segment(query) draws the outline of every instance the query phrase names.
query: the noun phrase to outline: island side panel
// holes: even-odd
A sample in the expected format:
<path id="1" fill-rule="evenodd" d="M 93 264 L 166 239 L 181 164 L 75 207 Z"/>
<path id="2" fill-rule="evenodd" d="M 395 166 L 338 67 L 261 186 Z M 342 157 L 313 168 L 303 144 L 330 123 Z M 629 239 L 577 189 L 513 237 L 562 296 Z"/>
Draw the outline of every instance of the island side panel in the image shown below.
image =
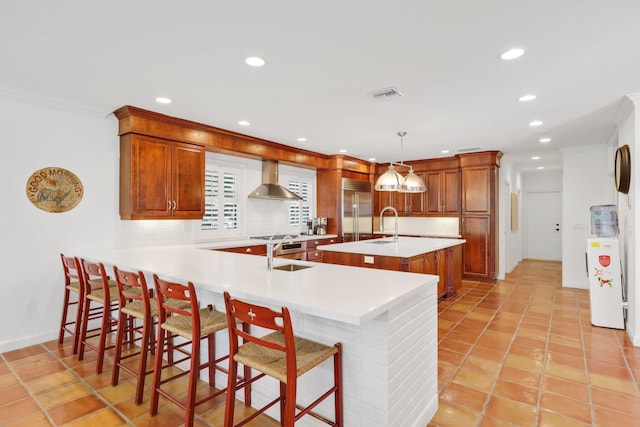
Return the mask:
<path id="1" fill-rule="evenodd" d="M 437 319 L 436 288 L 435 282 L 414 298 L 397 306 L 360 326 L 321 318 L 291 311 L 295 334 L 330 345 L 339 341 L 343 347 L 344 427 L 371 427 L 406 426 L 424 427 L 431 419 L 437 410 Z M 323 391 L 330 387 L 333 378 L 332 361 L 328 361 L 299 378 L 298 401 L 303 404 L 309 403 Z M 278 392 L 278 381 L 269 378 L 253 386 L 253 406 L 258 407 L 270 401 Z M 200 304 L 213 303 L 216 309 L 223 309 L 221 294 L 199 291 Z M 330 418 L 333 416 L 333 400 L 329 399 L 318 406 L 318 412 Z M 228 352 L 228 344 L 221 334 L 215 348 L 218 357 Z M 323 425 L 311 417 L 303 417 L 295 426 L 312 427 Z M 266 413 L 275 419 L 279 419 L 279 409 L 275 406 Z M 216 373 L 216 384 L 224 384 L 226 376 Z M 244 400 L 240 391 L 235 398 Z"/>
<path id="2" fill-rule="evenodd" d="M 424 291 L 423 297 L 405 305 L 391 309 L 388 314 L 389 326 L 389 356 L 391 362 L 389 366 L 389 426 L 400 426 L 423 427 L 429 422 L 437 410 L 438 406 L 437 319 L 437 289 L 435 285 Z"/>

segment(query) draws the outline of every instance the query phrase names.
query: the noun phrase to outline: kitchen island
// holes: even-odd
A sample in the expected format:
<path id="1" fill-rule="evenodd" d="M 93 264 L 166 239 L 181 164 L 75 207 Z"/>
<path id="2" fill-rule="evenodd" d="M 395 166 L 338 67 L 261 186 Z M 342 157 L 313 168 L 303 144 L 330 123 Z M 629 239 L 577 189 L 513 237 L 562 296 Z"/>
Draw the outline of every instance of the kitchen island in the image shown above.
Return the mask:
<path id="1" fill-rule="evenodd" d="M 381 271 L 276 258 L 273 263 L 276 268 L 289 263 L 310 267 L 293 272 L 276 270 L 266 271 L 266 257 L 216 251 L 205 245 L 190 245 L 96 251 L 86 251 L 82 257 L 127 270 L 143 270 L 149 282 L 153 273 L 170 280 L 194 282 L 201 304 L 213 303 L 217 310 L 225 310 L 221 294 L 226 290 L 233 296 L 275 308 L 286 306 L 290 309 L 296 334 L 328 344 L 341 342 L 343 346 L 344 426 L 425 426 L 430 420 L 438 407 L 437 384 L 437 320 L 436 287 L 437 277 L 430 275 Z M 310 402 L 310 393 L 320 389 L 333 374 L 330 362 L 300 378 L 299 399 L 303 404 Z M 253 399 L 257 407 L 279 392 L 274 380 L 267 388 L 254 388 Z M 220 338 L 216 349 L 220 356 L 228 351 L 228 345 Z M 311 426 L 318 425 L 314 418 L 304 417 L 299 424 Z M 319 411 L 331 416 L 333 407 L 320 405 Z M 278 419 L 278 408 L 272 408 L 270 415 Z"/>
<path id="2" fill-rule="evenodd" d="M 327 263 L 379 269 L 439 275 L 438 291 L 438 299 L 454 297 L 461 284 L 462 278 L 462 246 L 465 242 L 465 239 L 406 237 L 401 236 L 396 239 L 392 237 L 379 239 L 358 241 L 330 245 L 318 246 L 318 249 L 323 251 L 323 262 Z"/>

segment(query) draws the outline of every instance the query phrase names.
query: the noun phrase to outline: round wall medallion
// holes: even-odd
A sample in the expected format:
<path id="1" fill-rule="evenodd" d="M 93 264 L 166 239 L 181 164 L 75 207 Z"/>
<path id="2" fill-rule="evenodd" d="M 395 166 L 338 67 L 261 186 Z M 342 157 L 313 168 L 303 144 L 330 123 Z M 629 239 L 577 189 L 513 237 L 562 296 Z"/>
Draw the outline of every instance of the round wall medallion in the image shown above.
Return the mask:
<path id="1" fill-rule="evenodd" d="M 27 181 L 26 192 L 28 198 L 38 208 L 48 212 L 65 212 L 72 209 L 79 204 L 83 196 L 83 188 L 82 183 L 76 175 L 65 169 L 57 167 L 48 167 L 39 170 L 32 174 Z"/>
<path id="2" fill-rule="evenodd" d="M 615 183 L 617 191 L 628 195 L 629 190 L 631 173 L 631 159 L 629 145 L 623 145 L 616 150 L 615 163 Z"/>

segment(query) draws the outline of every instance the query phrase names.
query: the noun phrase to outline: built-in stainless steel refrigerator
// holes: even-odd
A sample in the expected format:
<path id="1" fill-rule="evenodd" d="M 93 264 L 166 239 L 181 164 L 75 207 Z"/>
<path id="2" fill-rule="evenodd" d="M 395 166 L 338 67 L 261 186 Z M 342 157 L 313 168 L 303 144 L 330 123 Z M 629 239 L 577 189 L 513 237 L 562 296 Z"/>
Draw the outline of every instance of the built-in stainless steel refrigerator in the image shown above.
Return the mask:
<path id="1" fill-rule="evenodd" d="M 342 238 L 344 242 L 355 241 L 372 237 L 373 233 L 373 200 L 371 187 L 371 183 L 347 178 L 342 178 Z"/>

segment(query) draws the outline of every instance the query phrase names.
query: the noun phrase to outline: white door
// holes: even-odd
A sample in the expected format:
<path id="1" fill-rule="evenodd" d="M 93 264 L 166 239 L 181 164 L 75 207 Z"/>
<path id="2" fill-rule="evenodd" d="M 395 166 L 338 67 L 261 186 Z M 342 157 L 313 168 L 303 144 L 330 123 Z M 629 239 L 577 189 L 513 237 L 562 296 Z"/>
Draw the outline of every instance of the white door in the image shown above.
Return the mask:
<path id="1" fill-rule="evenodd" d="M 526 213 L 527 235 L 526 258 L 533 259 L 556 260 L 561 262 L 562 256 L 561 221 L 562 201 L 560 192 L 527 192 Z"/>

